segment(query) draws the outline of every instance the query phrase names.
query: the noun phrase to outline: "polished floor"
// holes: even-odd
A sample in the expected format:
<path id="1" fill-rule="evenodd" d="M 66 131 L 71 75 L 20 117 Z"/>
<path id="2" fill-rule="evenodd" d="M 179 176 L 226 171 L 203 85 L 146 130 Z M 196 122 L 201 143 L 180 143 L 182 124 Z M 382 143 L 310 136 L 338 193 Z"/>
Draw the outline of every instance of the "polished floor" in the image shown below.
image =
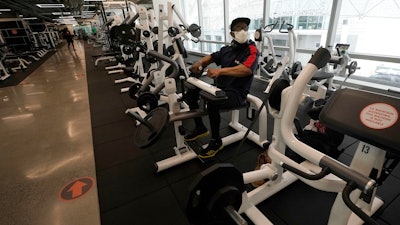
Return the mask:
<path id="1" fill-rule="evenodd" d="M 66 225 L 89 224 L 93 225 L 100 224 L 100 219 L 93 149 L 85 64 L 84 49 L 82 43 L 76 42 L 76 51 L 70 50 L 65 45 L 60 48 L 46 61 L 18 85 L 0 89 L 0 225 L 20 225 L 25 224 L 34 225 L 53 224 Z"/>
<path id="2" fill-rule="evenodd" d="M 133 120 L 124 114 L 126 108 L 135 106 L 135 102 L 125 94 L 120 94 L 120 89 L 130 84 L 114 84 L 115 79 L 121 78 L 121 75 L 109 76 L 103 67 L 111 64 L 102 63 L 96 68 L 90 55 L 100 53 L 98 49 L 77 40 L 76 51 L 69 50 L 65 44 L 22 82 L 16 86 L 0 88 L 0 224 L 31 225 L 53 224 L 62 225 L 129 225 L 133 224 L 160 225 L 168 224 L 181 225 L 189 224 L 184 211 L 189 186 L 198 173 L 210 165 L 194 160 L 157 174 L 154 173 L 154 163 L 172 154 L 175 140 L 171 137 L 172 127 L 168 126 L 155 145 L 145 149 L 139 149 L 134 142 L 135 129 Z M 329 203 L 333 201 L 334 196 L 308 187 L 299 181 L 257 206 L 277 225 L 319 225 L 326 224 Z M 398 166 L 378 191 L 378 195 L 384 199 L 385 204 L 377 214 L 375 219 L 382 225 L 396 225 L 400 219 L 399 213 L 400 201 L 400 170 Z M 238 153 L 237 145 L 227 146 L 217 157 L 216 162 L 232 162 L 243 172 L 253 170 L 260 148 L 246 141 Z M 346 152 L 339 158 L 344 162 L 348 162 L 354 149 L 345 142 Z M 265 84 L 256 81 L 252 90 L 256 96 L 263 89 Z M 231 132 L 226 126 L 228 122 L 224 116 L 221 135 Z"/>

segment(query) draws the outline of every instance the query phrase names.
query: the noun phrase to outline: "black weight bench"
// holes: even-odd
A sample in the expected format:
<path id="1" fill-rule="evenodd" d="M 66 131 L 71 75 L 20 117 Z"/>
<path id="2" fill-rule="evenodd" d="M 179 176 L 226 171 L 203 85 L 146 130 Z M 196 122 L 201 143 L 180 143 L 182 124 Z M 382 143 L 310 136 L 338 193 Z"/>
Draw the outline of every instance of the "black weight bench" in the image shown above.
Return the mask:
<path id="1" fill-rule="evenodd" d="M 400 99 L 383 95 L 376 94 L 369 92 L 351 89 L 340 89 L 334 93 L 320 114 L 320 120 L 328 126 L 333 129 L 344 134 L 348 135 L 397 155 L 400 155 L 400 138 L 399 134 L 400 128 L 399 118 L 400 114 Z"/>

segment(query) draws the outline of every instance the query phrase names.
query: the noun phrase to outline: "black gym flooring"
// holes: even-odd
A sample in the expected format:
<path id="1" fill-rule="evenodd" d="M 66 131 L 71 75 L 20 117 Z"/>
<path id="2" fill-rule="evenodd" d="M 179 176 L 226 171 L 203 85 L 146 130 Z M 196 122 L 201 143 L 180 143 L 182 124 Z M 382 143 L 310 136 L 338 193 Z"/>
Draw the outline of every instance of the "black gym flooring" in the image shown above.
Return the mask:
<path id="1" fill-rule="evenodd" d="M 125 114 L 125 110 L 136 106 L 134 101 L 126 93 L 120 94 L 120 88 L 128 87 L 131 83 L 114 84 L 115 79 L 124 78 L 124 75 L 108 75 L 104 67 L 110 65 L 102 61 L 96 69 L 91 55 L 101 54 L 100 49 L 86 44 L 85 48 L 89 97 L 99 199 L 102 225 L 130 225 L 134 224 L 163 225 L 167 224 L 180 225 L 188 225 L 189 223 L 185 215 L 185 208 L 190 185 L 199 172 L 209 167 L 214 163 L 225 162 L 232 163 L 243 173 L 254 169 L 258 154 L 263 150 L 249 141 L 245 141 L 243 147 L 238 150 L 236 144 L 226 147 L 218 154 L 213 162 L 203 164 L 200 160 L 196 159 L 159 173 L 155 173 L 154 163 L 173 155 L 173 147 L 175 142 L 173 126 L 169 124 L 155 144 L 145 149 L 139 149 L 134 142 L 135 130 L 134 121 Z M 335 195 L 313 189 L 299 181 L 296 182 L 277 194 L 257 206 L 276 225 L 321 225 L 327 223 L 329 212 L 329 206 L 334 201 Z M 400 205 L 400 169 L 396 168 L 392 174 L 380 188 L 377 193 L 385 202 L 384 206 L 377 212 L 375 217 L 381 225 L 396 225 L 400 219 L 399 211 Z M 264 81 L 254 80 L 251 93 L 263 99 L 263 91 L 267 85 Z M 341 155 L 340 160 L 347 163 L 356 146 L 352 145 Z M 232 131 L 227 127 L 228 121 L 223 119 L 221 127 L 221 135 L 228 134 Z M 241 120 L 245 125 L 250 123 L 242 114 Z M 354 140 L 347 138 L 342 146 L 346 146 Z M 184 125 L 191 126 L 191 121 L 185 121 Z M 229 118 L 229 114 L 223 114 L 222 118 Z M 205 137 L 204 142 L 209 141 Z"/>

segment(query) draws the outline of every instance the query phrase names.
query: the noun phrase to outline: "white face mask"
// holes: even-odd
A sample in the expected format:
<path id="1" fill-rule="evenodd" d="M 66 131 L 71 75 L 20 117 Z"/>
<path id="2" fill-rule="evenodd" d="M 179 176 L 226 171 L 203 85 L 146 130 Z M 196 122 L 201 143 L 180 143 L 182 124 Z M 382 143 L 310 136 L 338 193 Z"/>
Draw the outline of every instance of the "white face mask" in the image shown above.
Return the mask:
<path id="1" fill-rule="evenodd" d="M 248 37 L 248 32 L 244 30 L 239 30 L 241 31 L 233 31 L 235 38 L 234 36 L 234 40 L 241 44 L 245 43 L 247 41 Z"/>

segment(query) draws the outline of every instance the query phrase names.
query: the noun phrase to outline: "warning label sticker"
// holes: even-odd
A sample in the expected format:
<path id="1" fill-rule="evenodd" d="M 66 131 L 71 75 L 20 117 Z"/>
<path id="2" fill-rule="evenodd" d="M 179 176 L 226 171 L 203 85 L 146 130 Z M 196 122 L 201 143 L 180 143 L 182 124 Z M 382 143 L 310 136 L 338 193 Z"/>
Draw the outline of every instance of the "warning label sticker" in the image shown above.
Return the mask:
<path id="1" fill-rule="evenodd" d="M 360 119 L 363 124 L 367 127 L 371 128 L 372 129 L 385 129 L 390 127 L 396 123 L 398 119 L 399 114 L 397 110 L 392 106 L 388 104 L 384 103 L 374 103 L 365 107 L 362 110 L 360 114 Z"/>

